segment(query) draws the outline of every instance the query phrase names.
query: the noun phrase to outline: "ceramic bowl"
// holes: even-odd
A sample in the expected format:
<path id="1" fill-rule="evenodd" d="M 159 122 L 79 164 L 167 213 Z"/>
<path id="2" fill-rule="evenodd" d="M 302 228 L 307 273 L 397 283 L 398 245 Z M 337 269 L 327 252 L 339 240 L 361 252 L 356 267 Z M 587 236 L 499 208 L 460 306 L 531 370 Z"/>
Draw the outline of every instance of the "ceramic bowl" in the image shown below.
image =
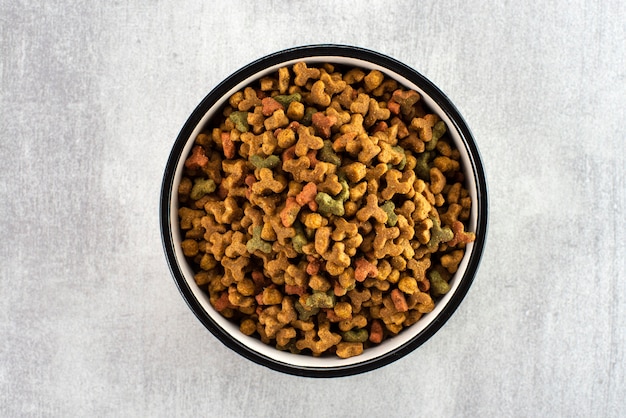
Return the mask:
<path id="1" fill-rule="evenodd" d="M 183 298 L 201 323 L 217 338 L 228 347 L 253 362 L 289 374 L 314 377 L 332 377 L 349 375 L 370 371 L 400 359 L 413 351 L 434 335 L 446 322 L 461 303 L 475 278 L 485 243 L 487 228 L 488 204 L 485 174 L 476 142 L 466 122 L 449 98 L 436 86 L 417 71 L 393 58 L 377 52 L 356 47 L 341 45 L 310 45 L 280 51 L 261 58 L 235 72 L 214 88 L 201 102 L 191 114 L 174 142 L 164 173 L 160 201 L 160 218 L 162 239 L 165 253 L 171 272 Z M 220 116 L 220 110 L 233 93 L 284 66 L 290 66 L 299 61 L 303 61 L 310 65 L 326 63 L 379 70 L 405 87 L 418 91 L 432 112 L 436 112 L 447 125 L 450 137 L 462 155 L 460 160 L 465 176 L 465 185 L 473 201 L 467 230 L 476 233 L 476 241 L 467 245 L 465 255 L 450 282 L 451 290 L 438 301 L 434 310 L 396 336 L 365 350 L 361 355 L 345 359 L 332 356 L 316 357 L 282 351 L 240 332 L 239 327 L 221 316 L 210 304 L 208 296 L 194 283 L 194 274 L 181 249 L 181 234 L 177 215 L 178 205 L 177 191 L 182 175 L 184 162 L 192 147 L 194 140 L 212 118 Z"/>

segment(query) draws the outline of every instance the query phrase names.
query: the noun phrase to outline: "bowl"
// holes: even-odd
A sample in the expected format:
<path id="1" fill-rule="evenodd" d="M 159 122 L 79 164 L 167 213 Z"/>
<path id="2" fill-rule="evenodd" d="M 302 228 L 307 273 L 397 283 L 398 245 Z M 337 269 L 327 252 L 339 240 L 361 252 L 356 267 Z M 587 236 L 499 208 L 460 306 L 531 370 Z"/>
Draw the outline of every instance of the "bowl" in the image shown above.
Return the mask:
<path id="1" fill-rule="evenodd" d="M 477 146 L 469 127 L 457 109 L 441 90 L 417 71 L 393 58 L 374 51 L 352 46 L 323 44 L 302 46 L 273 53 L 257 60 L 236 71 L 213 89 L 201 102 L 191 114 L 175 140 L 165 168 L 160 199 L 160 223 L 164 251 L 174 280 L 183 298 L 197 318 L 218 340 L 240 355 L 262 366 L 293 375 L 313 377 L 334 377 L 351 375 L 370 371 L 398 360 L 410 353 L 432 337 L 446 322 L 464 299 L 476 275 L 484 248 L 487 229 L 488 202 L 485 174 Z M 364 350 L 362 354 L 346 358 L 331 356 L 314 356 L 280 350 L 240 331 L 239 326 L 229 321 L 214 309 L 207 294 L 195 283 L 193 270 L 181 249 L 182 236 L 178 216 L 178 189 L 183 173 L 185 159 L 191 151 L 196 137 L 214 117 L 218 117 L 232 94 L 282 67 L 293 65 L 298 62 L 305 62 L 309 67 L 326 63 L 338 66 L 359 67 L 365 71 L 378 70 L 408 89 L 416 90 L 430 110 L 438 115 L 447 124 L 449 138 L 460 153 L 461 169 L 464 175 L 464 185 L 472 200 L 467 229 L 475 234 L 475 240 L 466 245 L 464 255 L 449 283 L 450 290 L 438 300 L 433 310 L 396 335 Z"/>

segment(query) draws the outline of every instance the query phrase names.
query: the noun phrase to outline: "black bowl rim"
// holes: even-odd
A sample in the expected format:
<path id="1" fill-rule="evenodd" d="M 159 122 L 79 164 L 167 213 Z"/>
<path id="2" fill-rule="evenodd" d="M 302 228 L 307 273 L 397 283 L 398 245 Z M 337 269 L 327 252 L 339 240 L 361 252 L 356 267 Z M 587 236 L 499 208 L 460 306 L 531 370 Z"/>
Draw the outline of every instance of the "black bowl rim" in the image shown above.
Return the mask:
<path id="1" fill-rule="evenodd" d="M 362 47 L 337 44 L 315 44 L 295 47 L 272 53 L 256 60 L 236 71 L 215 87 L 200 103 L 187 120 L 176 139 L 166 164 L 160 197 L 160 223 L 162 242 L 171 273 L 185 301 L 203 325 L 226 346 L 249 360 L 274 370 L 293 375 L 311 377 L 342 377 L 371 371 L 396 361 L 413 351 L 433 336 L 452 315 L 466 295 L 475 277 L 486 244 L 488 204 L 487 188 L 485 172 L 478 148 L 469 127 L 460 113 L 447 96 L 429 80 L 414 69 L 391 57 Z M 284 363 L 259 353 L 242 344 L 219 326 L 204 310 L 188 285 L 175 256 L 170 221 L 170 201 L 172 197 L 175 170 L 185 145 L 194 129 L 211 106 L 235 85 L 268 67 L 287 61 L 324 56 L 334 56 L 365 60 L 394 72 L 417 84 L 450 118 L 467 149 L 476 183 L 478 213 L 476 229 L 476 241 L 466 269 L 453 296 L 435 319 L 421 332 L 405 344 L 376 358 L 349 365 L 332 367 L 302 367 Z"/>

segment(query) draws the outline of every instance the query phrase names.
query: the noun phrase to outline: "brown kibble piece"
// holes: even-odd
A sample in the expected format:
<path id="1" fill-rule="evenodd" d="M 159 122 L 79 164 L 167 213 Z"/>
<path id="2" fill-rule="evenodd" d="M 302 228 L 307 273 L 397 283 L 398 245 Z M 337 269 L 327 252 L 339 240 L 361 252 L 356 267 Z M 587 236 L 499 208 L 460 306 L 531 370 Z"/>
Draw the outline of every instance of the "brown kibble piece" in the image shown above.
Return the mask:
<path id="1" fill-rule="evenodd" d="M 437 115 L 432 114 L 428 114 L 421 118 L 416 117 L 412 120 L 410 126 L 418 132 L 420 139 L 426 142 L 432 141 L 433 133 L 432 131 L 434 126 L 440 119 Z"/>
<path id="2" fill-rule="evenodd" d="M 337 356 L 344 359 L 348 358 L 362 354 L 363 350 L 363 343 L 359 342 L 340 342 L 337 346 L 336 352 Z"/>
<path id="3" fill-rule="evenodd" d="M 293 70 L 296 76 L 293 82 L 298 86 L 304 86 L 310 78 L 318 79 L 320 75 L 320 70 L 316 68 L 308 68 L 304 62 L 299 62 L 293 65 Z"/>
<path id="4" fill-rule="evenodd" d="M 361 222 L 365 222 L 371 218 L 373 218 L 380 223 L 386 223 L 388 218 L 387 214 L 383 209 L 378 206 L 378 200 L 376 195 L 370 194 L 366 198 L 366 206 L 359 210 L 356 215 L 357 219 Z"/>

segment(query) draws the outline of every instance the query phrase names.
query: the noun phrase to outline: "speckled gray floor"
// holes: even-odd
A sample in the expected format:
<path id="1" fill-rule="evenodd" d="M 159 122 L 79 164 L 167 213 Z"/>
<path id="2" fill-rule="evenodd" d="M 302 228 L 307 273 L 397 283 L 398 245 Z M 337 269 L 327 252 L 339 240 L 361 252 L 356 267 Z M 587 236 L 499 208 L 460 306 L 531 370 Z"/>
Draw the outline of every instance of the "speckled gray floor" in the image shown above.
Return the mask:
<path id="1" fill-rule="evenodd" d="M 626 267 L 625 263 L 626 151 L 626 7 L 622 1 L 489 2 L 485 1 L 285 2 L 65 2 L 0 1 L 0 416 L 382 416 L 617 417 L 626 415 Z M 256 365 L 229 351 L 201 326 L 180 297 L 165 263 L 158 227 L 158 202 L 162 172 L 173 140 L 196 104 L 225 76 L 262 55 L 296 45 L 323 42 L 352 44 L 384 52 L 414 67 L 440 86 L 461 110 L 477 138 L 488 174 L 491 208 L 488 243 L 478 277 L 460 308 L 436 336 L 410 355 L 382 369 L 362 375 L 332 380 L 313 380 L 284 375 Z"/>

